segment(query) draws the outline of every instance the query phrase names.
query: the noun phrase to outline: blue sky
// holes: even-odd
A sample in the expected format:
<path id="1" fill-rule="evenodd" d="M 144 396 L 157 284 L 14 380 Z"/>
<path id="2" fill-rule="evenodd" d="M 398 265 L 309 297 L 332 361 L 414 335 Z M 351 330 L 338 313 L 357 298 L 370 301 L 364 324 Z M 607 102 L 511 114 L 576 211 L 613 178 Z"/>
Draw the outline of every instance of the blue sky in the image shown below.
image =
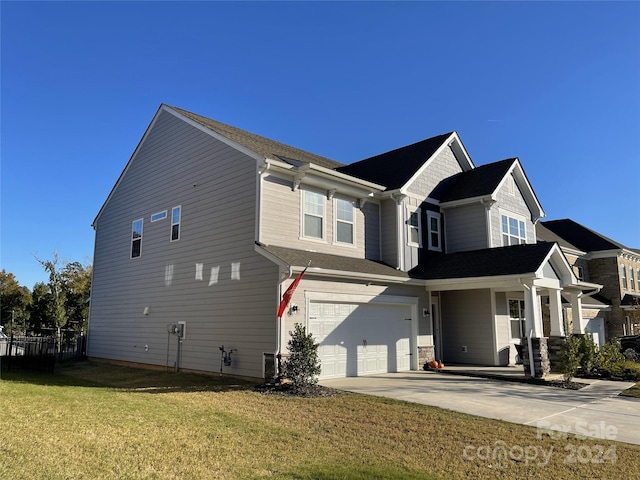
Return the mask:
<path id="1" fill-rule="evenodd" d="M 56 250 L 63 261 L 91 262 L 93 244 L 92 222 L 161 102 L 177 106 L 345 163 L 349 163 L 449 131 L 457 131 L 476 165 L 518 156 L 549 219 L 571 218 L 630 247 L 640 248 L 640 2 L 324 2 L 1 2 L 1 266 L 29 288 L 48 277 L 33 256 L 50 259 Z"/>

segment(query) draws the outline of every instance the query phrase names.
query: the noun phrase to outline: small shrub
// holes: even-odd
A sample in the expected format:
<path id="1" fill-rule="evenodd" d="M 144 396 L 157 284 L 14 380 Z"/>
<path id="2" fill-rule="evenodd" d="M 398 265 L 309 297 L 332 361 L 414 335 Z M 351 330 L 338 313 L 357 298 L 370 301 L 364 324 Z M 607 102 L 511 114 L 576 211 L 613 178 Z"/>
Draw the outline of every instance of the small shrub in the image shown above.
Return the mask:
<path id="1" fill-rule="evenodd" d="M 614 338 L 603 345 L 599 350 L 597 354 L 596 369 L 604 376 L 619 376 L 623 370 L 622 366 L 625 361 L 625 357 L 621 352 L 620 343 L 618 339 Z"/>
<path id="2" fill-rule="evenodd" d="M 640 381 L 640 363 L 634 361 L 626 360 L 620 364 L 621 375 L 626 379 L 633 381 Z"/>
<path id="3" fill-rule="evenodd" d="M 288 343 L 289 356 L 285 361 L 283 365 L 283 376 L 291 381 L 292 385 L 295 390 L 300 390 L 315 384 L 318 382 L 318 376 L 321 372 L 320 362 L 318 356 L 318 344 L 315 342 L 311 333 L 307 333 L 305 327 L 298 323 L 295 323 L 294 331 L 290 331 L 291 338 Z"/>
<path id="4" fill-rule="evenodd" d="M 580 366 L 580 356 L 579 352 L 580 346 L 580 339 L 576 336 L 572 335 L 567 337 L 561 348 L 559 355 L 560 371 L 562 372 L 565 382 L 570 382 L 571 380 L 576 374 Z"/>
<path id="5" fill-rule="evenodd" d="M 597 362 L 597 348 L 591 333 L 587 331 L 584 335 L 579 335 L 578 350 L 578 357 L 581 371 L 583 375 L 588 376 L 593 373 Z"/>

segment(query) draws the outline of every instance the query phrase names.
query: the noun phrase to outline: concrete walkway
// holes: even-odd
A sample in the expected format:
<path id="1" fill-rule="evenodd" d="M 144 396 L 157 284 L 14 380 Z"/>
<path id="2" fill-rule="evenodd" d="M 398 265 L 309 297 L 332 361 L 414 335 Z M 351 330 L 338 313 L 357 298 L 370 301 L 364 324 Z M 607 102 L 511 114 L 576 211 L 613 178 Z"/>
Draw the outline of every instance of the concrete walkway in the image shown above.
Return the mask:
<path id="1" fill-rule="evenodd" d="M 630 387 L 634 383 L 602 380 L 591 380 L 589 385 L 579 390 L 570 390 L 556 387 L 450 374 L 438 372 L 413 371 L 358 377 L 350 377 L 324 380 L 320 382 L 324 386 L 363 394 L 379 396 L 439 407 L 469 414 L 537 427 L 543 429 L 576 434 L 640 445 L 640 399 L 617 396 L 621 391 Z"/>

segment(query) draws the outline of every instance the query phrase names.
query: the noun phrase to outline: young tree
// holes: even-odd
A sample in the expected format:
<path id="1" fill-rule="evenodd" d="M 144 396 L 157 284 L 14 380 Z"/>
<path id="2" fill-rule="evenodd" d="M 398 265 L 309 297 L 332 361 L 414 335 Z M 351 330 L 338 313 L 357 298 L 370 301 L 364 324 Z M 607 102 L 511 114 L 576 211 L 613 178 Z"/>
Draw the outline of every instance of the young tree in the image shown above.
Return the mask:
<path id="1" fill-rule="evenodd" d="M 58 342 L 58 347 L 61 348 L 61 329 L 67 322 L 67 316 L 65 306 L 66 298 L 64 290 L 63 279 L 61 272 L 58 266 L 59 260 L 57 251 L 54 251 L 54 255 L 53 260 L 42 260 L 35 256 L 36 260 L 40 263 L 49 275 L 49 281 L 48 285 L 51 298 L 51 319 L 57 332 Z"/>
<path id="2" fill-rule="evenodd" d="M 299 323 L 295 323 L 294 331 L 289 332 L 291 337 L 288 343 L 289 356 L 283 365 L 284 377 L 290 379 L 294 389 L 301 389 L 312 385 L 318 382 L 318 376 L 321 372 L 320 362 L 318 356 L 318 344 L 315 342 L 311 333 L 307 334 L 305 327 Z"/>
<path id="3" fill-rule="evenodd" d="M 48 287 L 44 282 L 38 282 L 33 286 L 32 293 L 32 302 L 30 308 L 30 314 L 29 329 L 33 332 L 40 332 L 43 328 L 55 326 L 48 320 L 52 317 L 51 307 L 52 299 Z"/>
<path id="4" fill-rule="evenodd" d="M 17 333 L 24 330 L 25 325 L 29 318 L 29 307 L 31 303 L 31 294 L 28 288 L 20 285 L 13 273 L 8 273 L 3 269 L 0 273 L 0 325 L 4 326 L 5 333 Z"/>
<path id="5" fill-rule="evenodd" d="M 61 272 L 62 282 L 62 287 L 66 301 L 65 306 L 69 325 L 78 332 L 83 332 L 85 329 L 89 311 L 89 306 L 88 301 L 90 293 L 92 270 L 91 265 L 83 265 L 78 262 L 72 262 L 66 264 Z"/>

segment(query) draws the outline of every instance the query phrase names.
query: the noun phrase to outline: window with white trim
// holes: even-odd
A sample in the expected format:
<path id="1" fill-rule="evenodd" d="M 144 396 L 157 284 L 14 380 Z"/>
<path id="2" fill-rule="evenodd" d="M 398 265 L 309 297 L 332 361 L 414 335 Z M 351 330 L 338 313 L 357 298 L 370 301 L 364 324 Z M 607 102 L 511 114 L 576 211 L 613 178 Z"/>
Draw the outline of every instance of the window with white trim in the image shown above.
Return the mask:
<path id="1" fill-rule="evenodd" d="M 525 304 L 524 300 L 510 299 L 508 301 L 509 311 L 510 327 L 511 339 L 519 339 L 525 336 L 526 323 L 525 312 Z"/>
<path id="2" fill-rule="evenodd" d="M 523 220 L 503 214 L 501 215 L 502 235 L 502 246 L 525 244 L 526 242 L 526 236 L 525 223 Z"/>
<path id="3" fill-rule="evenodd" d="M 634 270 L 632 266 L 630 266 L 629 271 L 630 290 L 635 290 L 635 283 Z"/>
<path id="4" fill-rule="evenodd" d="M 413 211 L 409 211 L 409 214 L 407 222 L 407 241 L 408 245 L 413 246 L 421 247 L 421 211 L 419 207 Z"/>
<path id="5" fill-rule="evenodd" d="M 324 210 L 325 196 L 319 193 L 307 190 L 303 190 L 303 226 L 302 233 L 303 237 L 319 239 L 324 239 Z"/>
<path id="6" fill-rule="evenodd" d="M 335 236 L 335 240 L 337 243 L 354 244 L 354 202 L 338 198 L 335 198 L 335 215 L 336 221 Z"/>
<path id="7" fill-rule="evenodd" d="M 427 211 L 428 237 L 428 249 L 436 251 L 442 251 L 441 238 L 441 217 L 439 213 L 435 212 Z"/>
<path id="8" fill-rule="evenodd" d="M 131 258 L 136 258 L 141 256 L 141 247 L 143 231 L 143 219 L 139 219 L 132 222 L 131 248 Z"/>
<path id="9" fill-rule="evenodd" d="M 171 227 L 171 241 L 176 241 L 180 239 L 180 234 L 181 212 L 181 205 L 176 207 L 172 208 Z"/>
<path id="10" fill-rule="evenodd" d="M 628 288 L 626 272 L 626 269 L 624 264 L 621 264 L 620 271 L 621 269 L 622 285 L 624 289 L 627 289 Z"/>
<path id="11" fill-rule="evenodd" d="M 150 219 L 152 223 L 153 222 L 154 222 L 167 218 L 167 212 L 165 209 L 164 211 L 153 214 Z"/>

